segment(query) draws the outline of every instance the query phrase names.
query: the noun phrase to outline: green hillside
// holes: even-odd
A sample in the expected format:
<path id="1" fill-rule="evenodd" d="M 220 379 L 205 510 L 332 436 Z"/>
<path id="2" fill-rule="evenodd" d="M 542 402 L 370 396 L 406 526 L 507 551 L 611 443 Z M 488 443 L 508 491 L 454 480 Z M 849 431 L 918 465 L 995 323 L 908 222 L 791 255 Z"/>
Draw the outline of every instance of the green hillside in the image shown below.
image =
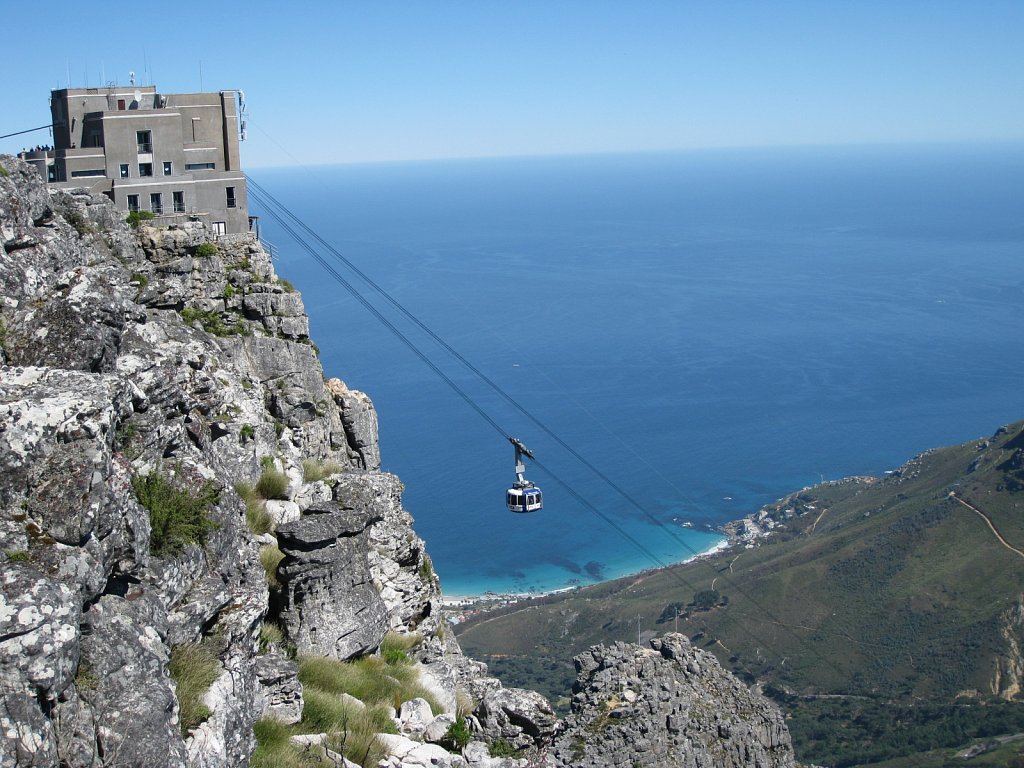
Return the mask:
<path id="1" fill-rule="evenodd" d="M 752 546 L 739 545 L 711 559 L 581 590 L 500 616 L 471 621 L 458 629 L 465 651 L 488 662 L 510 684 L 535 684 L 557 700 L 572 680 L 571 656 L 594 643 L 637 639 L 638 615 L 640 631 L 663 633 L 677 627 L 746 679 L 763 685 L 794 715 L 793 730 L 804 759 L 844 764 L 946 745 L 935 740 L 980 737 L 961 721 L 989 721 L 1024 730 L 1024 705 L 997 708 L 992 702 L 1020 699 L 1024 657 L 1024 422 L 1001 429 L 991 438 L 924 453 L 884 479 L 862 478 L 826 483 L 792 495 L 762 510 L 758 523 L 776 527 Z M 901 708 L 900 735 L 890 747 L 883 732 L 894 727 L 893 708 Z M 936 723 L 950 724 L 936 736 L 922 736 L 924 747 L 913 736 L 933 729 Z M 924 705 L 939 707 L 919 718 Z M 856 720 L 872 725 L 841 727 Z"/>

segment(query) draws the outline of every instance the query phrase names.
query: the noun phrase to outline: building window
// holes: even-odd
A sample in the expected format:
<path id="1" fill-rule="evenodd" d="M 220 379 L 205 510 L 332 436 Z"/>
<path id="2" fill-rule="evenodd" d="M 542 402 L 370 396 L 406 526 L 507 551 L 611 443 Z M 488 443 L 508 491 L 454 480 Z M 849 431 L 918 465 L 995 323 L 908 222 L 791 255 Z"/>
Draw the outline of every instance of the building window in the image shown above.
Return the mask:
<path id="1" fill-rule="evenodd" d="M 184 195 L 183 191 L 175 191 L 172 193 L 173 199 L 173 209 L 175 213 L 185 213 L 185 208 Z"/>
<path id="2" fill-rule="evenodd" d="M 162 214 L 163 212 L 162 206 L 161 193 L 150 193 L 150 205 L 151 211 L 155 214 Z"/>
<path id="3" fill-rule="evenodd" d="M 148 154 L 152 153 L 152 146 L 151 131 L 147 130 L 136 131 L 137 139 L 138 154 Z"/>
<path id="4" fill-rule="evenodd" d="M 211 162 L 205 162 L 201 163 L 187 163 L 184 170 L 188 171 L 215 170 L 215 163 Z"/>
<path id="5" fill-rule="evenodd" d="M 236 206 L 235 187 L 226 187 L 226 208 L 235 208 Z"/>
<path id="6" fill-rule="evenodd" d="M 117 107 L 118 111 L 124 111 L 126 108 L 126 100 L 122 98 L 117 99 Z"/>
<path id="7" fill-rule="evenodd" d="M 222 221 L 213 221 L 212 224 L 213 230 L 215 235 L 222 235 L 226 234 L 226 222 Z"/>
<path id="8" fill-rule="evenodd" d="M 168 176 L 172 175 L 173 169 L 172 162 L 168 161 L 163 161 L 163 175 Z"/>
<path id="9" fill-rule="evenodd" d="M 127 197 L 127 207 L 130 212 L 135 212 L 139 211 L 139 194 L 129 194 Z"/>
<path id="10" fill-rule="evenodd" d="M 120 167 L 120 178 L 129 178 L 129 164 L 125 163 L 126 164 L 120 164 L 119 169 Z"/>
<path id="11" fill-rule="evenodd" d="M 83 170 L 75 170 L 71 173 L 72 178 L 105 176 L 105 170 L 101 169 L 85 169 Z"/>
<path id="12" fill-rule="evenodd" d="M 153 167 L 152 163 L 139 163 L 139 177 L 151 177 L 153 174 Z"/>

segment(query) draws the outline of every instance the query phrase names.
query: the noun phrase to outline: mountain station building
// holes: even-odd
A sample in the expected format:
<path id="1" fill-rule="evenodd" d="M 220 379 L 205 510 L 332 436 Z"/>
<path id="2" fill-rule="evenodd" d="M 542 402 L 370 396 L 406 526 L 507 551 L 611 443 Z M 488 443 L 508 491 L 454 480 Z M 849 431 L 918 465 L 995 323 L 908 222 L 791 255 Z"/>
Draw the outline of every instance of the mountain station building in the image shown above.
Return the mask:
<path id="1" fill-rule="evenodd" d="M 110 86 L 97 88 L 52 90 L 50 102 L 54 145 L 27 150 L 18 156 L 33 165 L 48 183 L 64 187 L 84 187 L 107 196 L 126 212 L 147 211 L 155 215 L 154 224 L 167 225 L 186 220 L 201 220 L 216 234 L 249 232 L 246 181 L 240 165 L 239 141 L 244 138 L 244 94 L 239 90 L 184 94 L 160 94 L 154 86 Z"/>

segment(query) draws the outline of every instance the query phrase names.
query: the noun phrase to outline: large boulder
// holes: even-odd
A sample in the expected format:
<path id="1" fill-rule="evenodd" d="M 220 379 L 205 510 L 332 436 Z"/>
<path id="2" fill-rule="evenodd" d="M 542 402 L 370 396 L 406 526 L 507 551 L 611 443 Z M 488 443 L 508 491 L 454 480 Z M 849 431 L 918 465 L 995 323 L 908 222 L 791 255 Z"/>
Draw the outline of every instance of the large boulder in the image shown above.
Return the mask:
<path id="1" fill-rule="evenodd" d="M 628 768 L 639 763 L 650 768 L 661 766 L 735 768 L 754 766 L 761 768 L 793 768 L 795 762 L 791 739 L 781 714 L 766 700 L 752 693 L 719 665 L 714 655 L 692 647 L 684 635 L 672 634 L 652 641 L 650 649 L 618 642 L 613 646 L 596 646 L 574 659 L 578 674 L 572 701 L 572 711 L 549 753 L 549 768 L 589 765 Z"/>
<path id="2" fill-rule="evenodd" d="M 502 738 L 517 749 L 545 745 L 554 735 L 557 718 L 549 702 L 536 691 L 513 688 L 501 688 L 488 692 L 477 706 L 474 713 L 483 734 L 490 741 Z"/>

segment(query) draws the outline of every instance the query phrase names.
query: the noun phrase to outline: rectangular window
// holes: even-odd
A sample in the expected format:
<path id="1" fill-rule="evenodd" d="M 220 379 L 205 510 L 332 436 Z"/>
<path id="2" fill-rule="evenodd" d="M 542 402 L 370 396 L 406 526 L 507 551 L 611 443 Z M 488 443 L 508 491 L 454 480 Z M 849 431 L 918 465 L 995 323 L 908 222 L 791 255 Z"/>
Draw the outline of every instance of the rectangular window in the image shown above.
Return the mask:
<path id="1" fill-rule="evenodd" d="M 86 169 L 84 170 L 78 170 L 72 171 L 71 178 L 105 176 L 105 170 L 101 169 Z"/>
<path id="2" fill-rule="evenodd" d="M 121 98 L 122 99 L 117 99 L 117 109 L 120 111 L 124 111 L 126 108 L 126 103 L 125 99 Z"/>
<path id="3" fill-rule="evenodd" d="M 127 206 L 129 211 L 134 212 L 139 211 L 139 194 L 129 194 L 127 197 Z"/>
<path id="4" fill-rule="evenodd" d="M 211 162 L 206 162 L 202 163 L 187 163 L 184 170 L 188 171 L 215 170 L 215 163 Z"/>
<path id="5" fill-rule="evenodd" d="M 185 208 L 184 195 L 183 191 L 175 191 L 172 193 L 173 197 L 173 209 L 175 213 L 185 213 Z"/>
<path id="6" fill-rule="evenodd" d="M 129 164 L 125 163 L 126 164 L 120 164 L 119 169 L 120 167 L 120 178 L 129 178 Z"/>
<path id="7" fill-rule="evenodd" d="M 226 222 L 222 221 L 213 221 L 212 224 L 213 230 L 215 235 L 222 235 L 226 234 Z"/>
<path id="8" fill-rule="evenodd" d="M 152 163 L 139 163 L 139 177 L 151 177 L 153 174 L 153 168 Z"/>
<path id="9" fill-rule="evenodd" d="M 138 154 L 148 154 L 152 153 L 152 146 L 151 131 L 147 130 L 136 131 L 137 139 Z"/>
<path id="10" fill-rule="evenodd" d="M 235 187 L 226 187 L 226 208 L 235 208 L 236 206 Z"/>
<path id="11" fill-rule="evenodd" d="M 173 171 L 172 162 L 168 161 L 163 161 L 163 175 L 168 176 L 172 175 Z"/>
<path id="12" fill-rule="evenodd" d="M 150 193 L 150 205 L 151 211 L 155 214 L 162 214 L 163 211 L 162 206 L 161 193 Z"/>

